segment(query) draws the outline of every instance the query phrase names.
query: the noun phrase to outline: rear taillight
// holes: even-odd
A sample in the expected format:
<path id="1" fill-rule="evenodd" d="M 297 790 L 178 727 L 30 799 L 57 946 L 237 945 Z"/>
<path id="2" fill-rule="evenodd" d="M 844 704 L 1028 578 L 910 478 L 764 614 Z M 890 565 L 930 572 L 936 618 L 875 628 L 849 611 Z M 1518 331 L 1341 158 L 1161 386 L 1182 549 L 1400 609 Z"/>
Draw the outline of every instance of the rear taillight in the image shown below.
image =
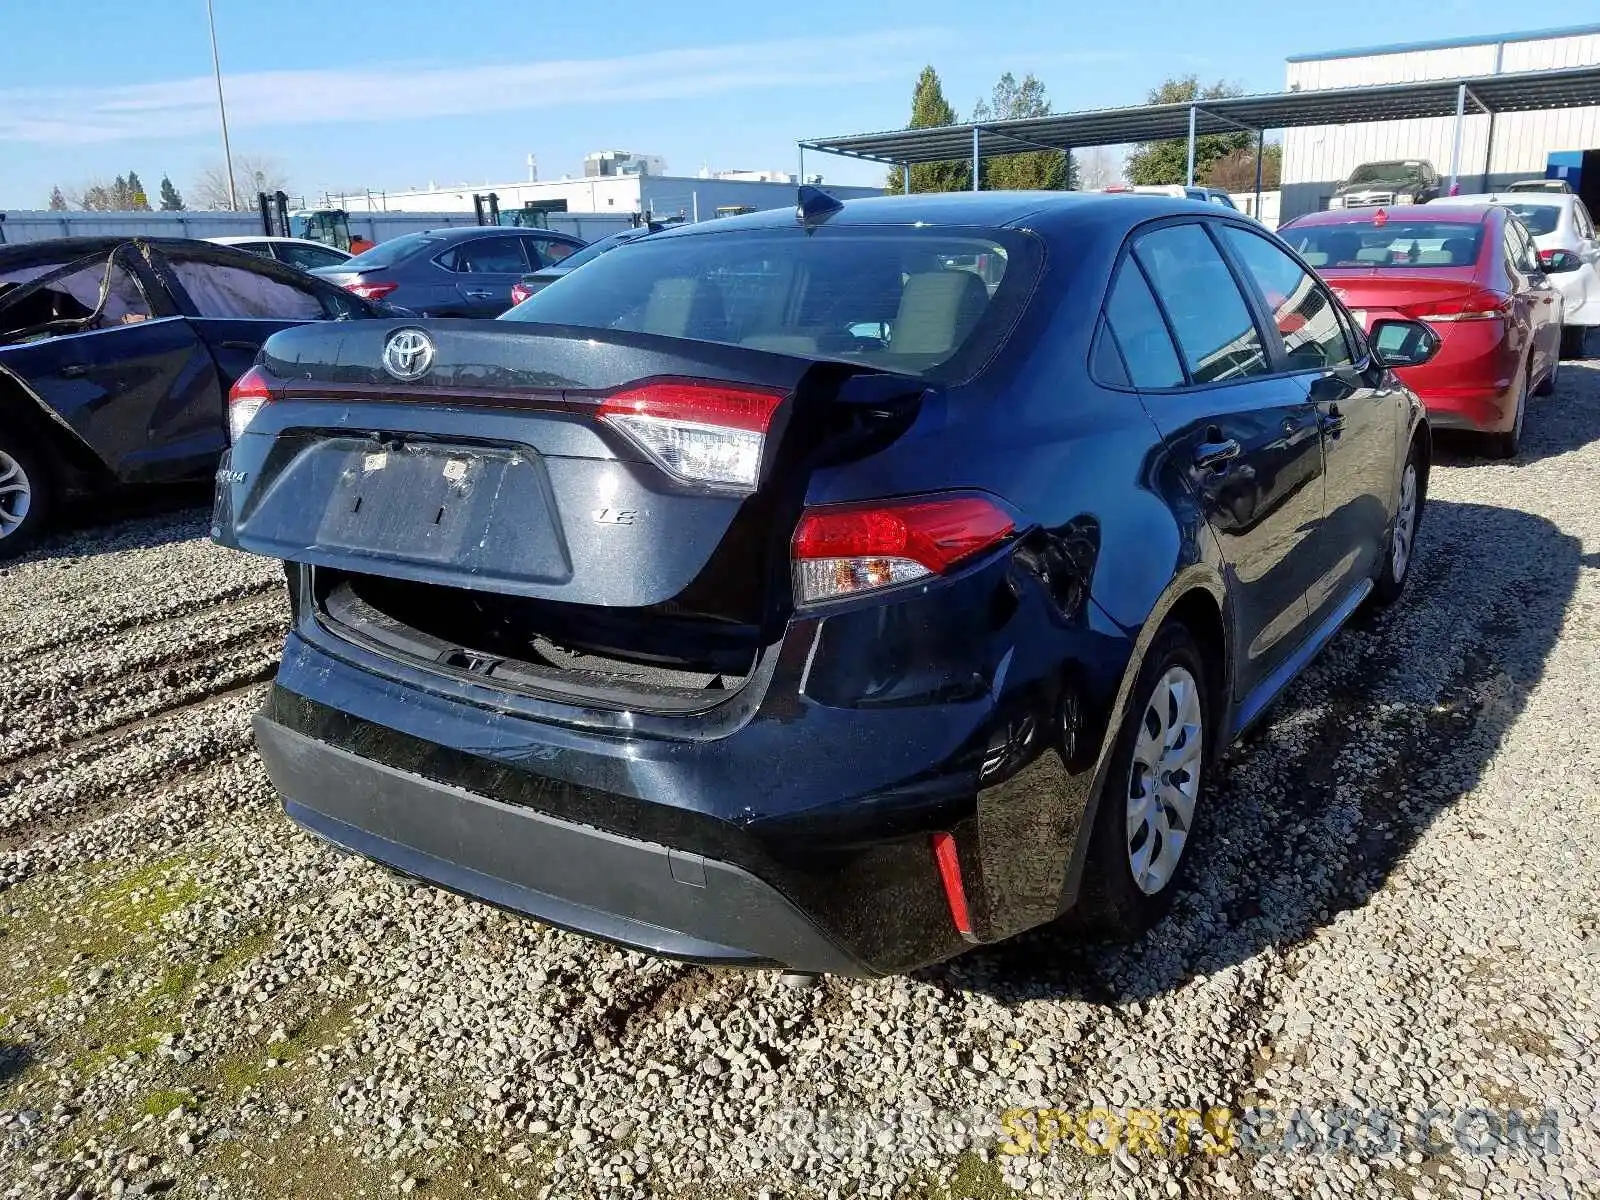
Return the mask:
<path id="1" fill-rule="evenodd" d="M 792 542 L 795 601 L 802 604 L 870 591 L 945 573 L 963 560 L 1003 542 L 1016 528 L 1012 515 L 987 497 L 965 495 L 809 509 L 802 515 Z"/>
<path id="2" fill-rule="evenodd" d="M 1403 315 L 1432 323 L 1477 320 L 1503 319 L 1509 316 L 1512 304 L 1510 296 L 1480 288 L 1465 294 L 1439 299 L 1434 299 L 1399 308 Z"/>
<path id="3" fill-rule="evenodd" d="M 394 282 L 363 282 L 357 281 L 345 285 L 346 289 L 366 300 L 373 301 L 380 301 L 398 289 L 399 284 Z"/>
<path id="4" fill-rule="evenodd" d="M 533 294 L 523 283 L 520 282 L 513 284 L 510 295 L 512 304 L 514 306 L 521 303 L 530 297 Z"/>
<path id="5" fill-rule="evenodd" d="M 236 381 L 230 390 L 228 400 L 228 422 L 231 443 L 237 443 L 261 408 L 272 400 L 268 375 L 258 366 L 253 366 Z"/>
<path id="6" fill-rule="evenodd" d="M 739 385 L 692 381 L 657 381 L 607 396 L 600 406 L 599 417 L 620 431 L 664 469 L 683 480 L 753 488 L 758 480 L 766 433 L 784 393 Z"/>
<path id="7" fill-rule="evenodd" d="M 1538 257 L 1542 268 L 1549 269 L 1554 263 L 1560 251 L 1554 249 L 1538 250 Z"/>

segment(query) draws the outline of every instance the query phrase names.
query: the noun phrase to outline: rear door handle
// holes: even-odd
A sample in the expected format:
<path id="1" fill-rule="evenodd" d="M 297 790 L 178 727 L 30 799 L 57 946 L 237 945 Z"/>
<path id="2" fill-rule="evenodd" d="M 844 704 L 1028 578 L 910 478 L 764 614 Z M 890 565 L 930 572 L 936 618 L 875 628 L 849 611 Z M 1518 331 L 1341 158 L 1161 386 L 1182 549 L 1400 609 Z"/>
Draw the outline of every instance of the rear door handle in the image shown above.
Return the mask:
<path id="1" fill-rule="evenodd" d="M 1324 432 L 1337 436 L 1343 429 L 1345 425 L 1345 418 L 1336 404 L 1330 406 L 1322 418 L 1321 426 Z"/>
<path id="2" fill-rule="evenodd" d="M 467 297 L 475 299 L 490 299 L 493 295 L 492 291 L 484 290 L 474 290 L 468 289 L 463 292 Z"/>
<path id="3" fill-rule="evenodd" d="M 1195 447 L 1193 459 L 1195 466 L 1203 470 L 1215 469 L 1225 463 L 1237 458 L 1241 452 L 1241 446 L 1236 439 L 1229 438 L 1219 440 L 1202 442 Z"/>
<path id="4" fill-rule="evenodd" d="M 256 343 L 240 340 L 226 340 L 219 343 L 220 348 L 224 349 L 233 350 L 255 352 L 259 351 L 261 347 L 260 343 Z"/>
<path id="5" fill-rule="evenodd" d="M 60 367 L 57 373 L 62 377 L 67 378 L 74 378 L 84 376 L 88 372 L 88 367 L 83 364 L 68 364 Z"/>

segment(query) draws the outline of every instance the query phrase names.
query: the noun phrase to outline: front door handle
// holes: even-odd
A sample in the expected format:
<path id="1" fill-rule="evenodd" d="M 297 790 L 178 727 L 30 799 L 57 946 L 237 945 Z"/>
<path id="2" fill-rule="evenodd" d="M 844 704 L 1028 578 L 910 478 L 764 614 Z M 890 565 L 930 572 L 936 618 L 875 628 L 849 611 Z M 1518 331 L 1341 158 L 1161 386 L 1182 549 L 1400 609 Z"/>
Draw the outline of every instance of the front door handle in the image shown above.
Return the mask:
<path id="1" fill-rule="evenodd" d="M 57 373 L 62 377 L 67 378 L 74 378 L 84 376 L 88 372 L 88 367 L 83 364 L 68 364 L 60 367 Z"/>
<path id="2" fill-rule="evenodd" d="M 1238 457 L 1241 452 L 1241 445 L 1235 438 L 1203 441 L 1195 447 L 1193 459 L 1195 466 L 1202 470 L 1212 470 Z"/>
<path id="3" fill-rule="evenodd" d="M 1345 425 L 1345 418 L 1336 403 L 1329 406 L 1321 422 L 1323 431 L 1335 437 L 1342 431 Z"/>

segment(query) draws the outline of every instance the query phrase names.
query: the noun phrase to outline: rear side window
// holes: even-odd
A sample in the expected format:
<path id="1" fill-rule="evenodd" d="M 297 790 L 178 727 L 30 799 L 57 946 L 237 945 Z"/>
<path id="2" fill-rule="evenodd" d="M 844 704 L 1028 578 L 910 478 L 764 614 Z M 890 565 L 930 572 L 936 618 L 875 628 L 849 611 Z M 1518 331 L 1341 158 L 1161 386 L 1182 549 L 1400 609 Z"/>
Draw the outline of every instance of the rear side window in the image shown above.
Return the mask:
<path id="1" fill-rule="evenodd" d="M 1517 217 L 1533 236 L 1542 236 L 1555 232 L 1559 224 L 1561 209 L 1559 205 L 1522 202 L 1509 202 L 1502 206 Z"/>
<path id="2" fill-rule="evenodd" d="M 532 268 L 536 270 L 541 267 L 554 265 L 573 255 L 580 248 L 565 242 L 547 238 L 525 239 L 524 245 Z"/>
<path id="3" fill-rule="evenodd" d="M 1354 362 L 1331 296 L 1322 285 L 1278 247 L 1260 235 L 1232 225 L 1221 227 L 1222 235 L 1266 301 L 1286 351 L 1291 369 L 1333 368 L 1349 366 Z"/>
<path id="4" fill-rule="evenodd" d="M 1010 329 L 1037 276 L 1041 250 L 1033 237 L 1012 231 L 940 227 L 824 227 L 808 231 L 794 227 L 642 237 L 624 253 L 599 255 L 556 287 L 542 291 L 500 318 L 621 330 L 737 345 L 807 357 L 837 358 L 940 379 L 966 378 L 977 371 Z"/>
<path id="5" fill-rule="evenodd" d="M 1134 249 L 1165 309 L 1192 379 L 1197 383 L 1211 383 L 1265 374 L 1271 370 L 1264 343 L 1230 269 L 1203 228 L 1196 223 L 1162 227 L 1137 239 Z"/>
<path id="6" fill-rule="evenodd" d="M 1135 387 L 1153 389 L 1183 386 L 1185 377 L 1165 322 L 1137 263 L 1130 258 L 1124 260 L 1106 305 L 1107 324 L 1121 350 L 1127 373 Z M 1115 378 L 1099 375 L 1104 382 L 1115 383 Z"/>
<path id="7" fill-rule="evenodd" d="M 479 274 L 519 274 L 530 270 L 523 251 L 521 238 L 507 236 L 477 238 L 462 242 L 436 257 L 436 261 L 447 269 L 458 273 Z"/>
<path id="8" fill-rule="evenodd" d="M 277 249 L 281 261 L 300 269 L 309 271 L 321 267 L 336 266 L 345 261 L 345 255 L 326 247 L 293 243 L 279 243 Z"/>

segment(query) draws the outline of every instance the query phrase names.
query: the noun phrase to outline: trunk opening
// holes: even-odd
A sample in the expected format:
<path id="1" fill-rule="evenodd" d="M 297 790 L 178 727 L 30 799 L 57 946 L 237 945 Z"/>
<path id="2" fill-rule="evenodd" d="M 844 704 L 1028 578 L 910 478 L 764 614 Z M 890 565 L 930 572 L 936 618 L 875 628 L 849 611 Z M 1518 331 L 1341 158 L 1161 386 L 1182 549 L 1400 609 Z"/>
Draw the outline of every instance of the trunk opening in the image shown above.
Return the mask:
<path id="1" fill-rule="evenodd" d="M 441 673 L 564 702 L 671 713 L 694 713 L 720 705 L 748 684 L 765 650 L 755 629 L 681 617 L 665 611 L 610 610 L 320 568 L 312 571 L 318 618 L 333 633 L 389 657 Z"/>

